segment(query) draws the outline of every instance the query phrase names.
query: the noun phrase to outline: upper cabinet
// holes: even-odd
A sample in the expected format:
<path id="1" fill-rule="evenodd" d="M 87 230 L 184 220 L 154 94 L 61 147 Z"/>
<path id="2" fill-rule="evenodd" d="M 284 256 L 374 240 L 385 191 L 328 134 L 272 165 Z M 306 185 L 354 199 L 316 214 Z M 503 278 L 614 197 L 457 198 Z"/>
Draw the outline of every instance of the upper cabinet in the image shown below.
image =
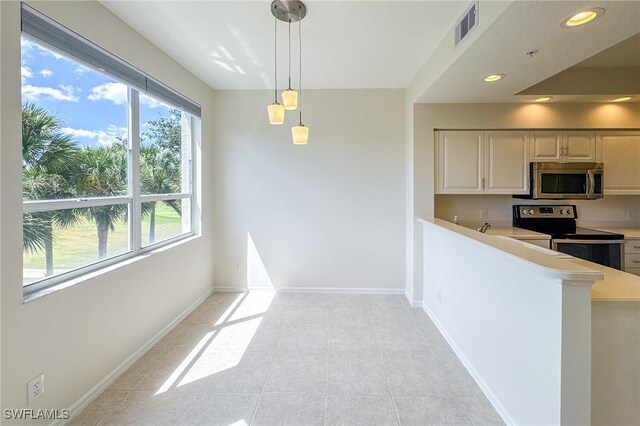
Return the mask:
<path id="1" fill-rule="evenodd" d="M 449 194 L 483 194 L 483 182 L 484 140 L 482 131 L 442 131 L 438 133 L 437 147 L 437 160 L 438 164 L 437 181 L 438 193 Z"/>
<path id="2" fill-rule="evenodd" d="M 484 185 L 486 194 L 526 194 L 530 191 L 528 181 L 529 175 L 529 132 L 524 131 L 487 131 L 485 135 Z"/>
<path id="3" fill-rule="evenodd" d="M 640 195 L 640 131 L 601 131 L 597 136 L 600 155 L 598 161 L 604 162 L 604 191 L 605 195 Z"/>
<path id="4" fill-rule="evenodd" d="M 436 194 L 529 194 L 529 162 L 604 162 L 604 195 L 640 195 L 640 130 L 616 131 L 562 131 L 532 130 L 462 131 L 436 131 Z"/>
<path id="5" fill-rule="evenodd" d="M 531 131 L 531 161 L 536 162 L 596 162 L 596 133 L 593 131 Z"/>
<path id="6" fill-rule="evenodd" d="M 564 154 L 562 133 L 555 131 L 530 131 L 531 161 L 536 162 L 562 162 L 563 152 Z"/>
<path id="7" fill-rule="evenodd" d="M 439 131 L 436 147 L 437 153 L 437 194 L 528 194 L 529 132 L 525 131 Z"/>

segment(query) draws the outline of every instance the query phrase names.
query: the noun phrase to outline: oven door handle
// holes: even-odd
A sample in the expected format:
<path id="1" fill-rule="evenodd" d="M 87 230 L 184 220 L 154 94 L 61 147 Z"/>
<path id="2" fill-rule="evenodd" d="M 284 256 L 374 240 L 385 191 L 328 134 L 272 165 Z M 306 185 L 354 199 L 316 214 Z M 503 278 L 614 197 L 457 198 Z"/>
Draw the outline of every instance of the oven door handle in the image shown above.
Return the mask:
<path id="1" fill-rule="evenodd" d="M 553 242 L 554 246 L 556 244 L 623 244 L 625 240 L 590 240 L 568 239 L 554 239 Z"/>

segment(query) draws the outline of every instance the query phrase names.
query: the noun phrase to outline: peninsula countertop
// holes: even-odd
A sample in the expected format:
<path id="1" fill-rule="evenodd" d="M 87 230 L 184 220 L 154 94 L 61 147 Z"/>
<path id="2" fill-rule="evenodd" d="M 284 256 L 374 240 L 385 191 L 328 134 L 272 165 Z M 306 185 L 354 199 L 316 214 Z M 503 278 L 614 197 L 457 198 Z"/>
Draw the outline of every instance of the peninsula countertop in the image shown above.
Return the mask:
<path id="1" fill-rule="evenodd" d="M 541 240 L 548 240 L 551 238 L 550 235 L 528 230 L 516 227 L 492 227 L 487 230 L 486 235 L 492 235 L 508 237 L 518 239 Z"/>

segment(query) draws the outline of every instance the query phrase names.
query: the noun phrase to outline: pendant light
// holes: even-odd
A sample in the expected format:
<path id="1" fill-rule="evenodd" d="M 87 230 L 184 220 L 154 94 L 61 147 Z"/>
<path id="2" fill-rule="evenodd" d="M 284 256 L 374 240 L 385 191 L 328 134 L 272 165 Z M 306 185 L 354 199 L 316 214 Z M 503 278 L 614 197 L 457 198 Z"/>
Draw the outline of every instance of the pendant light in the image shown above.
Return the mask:
<path id="1" fill-rule="evenodd" d="M 292 127 L 292 137 L 294 145 L 306 145 L 308 141 L 309 132 L 309 128 L 304 125 L 302 121 L 302 49 L 301 26 L 301 21 L 299 21 L 299 71 L 300 75 L 299 80 L 300 104 L 299 119 L 299 125 Z"/>
<path id="2" fill-rule="evenodd" d="M 288 49 L 289 47 L 288 56 L 289 65 L 288 82 L 288 88 L 282 92 L 282 98 L 285 110 L 296 110 L 298 102 L 298 93 L 291 88 L 291 19 L 289 19 L 288 26 Z"/>
<path id="3" fill-rule="evenodd" d="M 274 15 L 274 83 L 274 94 L 275 96 L 274 103 L 268 106 L 268 115 L 269 121 L 271 125 L 282 125 L 284 122 L 285 113 L 285 109 L 283 105 L 278 103 L 277 86 L 277 16 Z"/>

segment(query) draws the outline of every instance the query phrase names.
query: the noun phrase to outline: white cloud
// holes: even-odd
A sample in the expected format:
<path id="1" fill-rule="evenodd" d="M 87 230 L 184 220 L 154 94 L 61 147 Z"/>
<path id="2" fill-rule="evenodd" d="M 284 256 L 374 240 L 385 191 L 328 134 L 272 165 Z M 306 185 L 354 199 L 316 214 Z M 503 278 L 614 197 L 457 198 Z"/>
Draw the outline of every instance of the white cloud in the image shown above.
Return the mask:
<path id="1" fill-rule="evenodd" d="M 75 70 L 74 72 L 79 75 L 82 75 L 88 71 L 92 71 L 90 69 L 82 65 L 78 65 Z"/>
<path id="2" fill-rule="evenodd" d="M 40 97 L 47 97 L 54 100 L 74 102 L 78 102 L 79 98 L 75 93 L 80 90 L 71 86 L 62 85 L 57 88 L 43 86 L 23 85 L 22 90 L 22 96 L 31 101 L 38 101 Z"/>
<path id="3" fill-rule="evenodd" d="M 88 100 L 93 101 L 107 100 L 116 105 L 126 105 L 128 101 L 127 85 L 115 82 L 107 82 L 94 87 L 89 91 L 91 92 L 87 97 Z M 140 101 L 141 104 L 150 108 L 166 108 L 167 106 L 161 102 L 144 94 L 140 94 Z"/>
<path id="4" fill-rule="evenodd" d="M 33 75 L 32 71 L 31 70 L 28 66 L 21 66 L 21 78 L 22 84 L 24 84 L 26 80 L 32 77 Z"/>
<path id="5" fill-rule="evenodd" d="M 91 89 L 87 99 L 91 101 L 95 101 L 106 100 L 110 101 L 116 105 L 124 105 L 128 103 L 127 91 L 127 87 L 120 83 L 112 82 L 108 82 L 103 84 L 96 86 Z"/>
<path id="6" fill-rule="evenodd" d="M 39 72 L 40 75 L 46 78 L 48 78 L 52 76 L 53 75 L 53 71 L 45 68 Z"/>
<path id="7" fill-rule="evenodd" d="M 102 130 L 90 130 L 79 128 L 80 129 L 66 127 L 61 130 L 64 132 L 70 134 L 78 138 L 94 140 L 98 144 L 104 146 L 111 146 L 115 141 L 116 137 L 126 138 L 128 133 L 128 127 L 119 127 L 110 123 L 106 131 Z"/>

